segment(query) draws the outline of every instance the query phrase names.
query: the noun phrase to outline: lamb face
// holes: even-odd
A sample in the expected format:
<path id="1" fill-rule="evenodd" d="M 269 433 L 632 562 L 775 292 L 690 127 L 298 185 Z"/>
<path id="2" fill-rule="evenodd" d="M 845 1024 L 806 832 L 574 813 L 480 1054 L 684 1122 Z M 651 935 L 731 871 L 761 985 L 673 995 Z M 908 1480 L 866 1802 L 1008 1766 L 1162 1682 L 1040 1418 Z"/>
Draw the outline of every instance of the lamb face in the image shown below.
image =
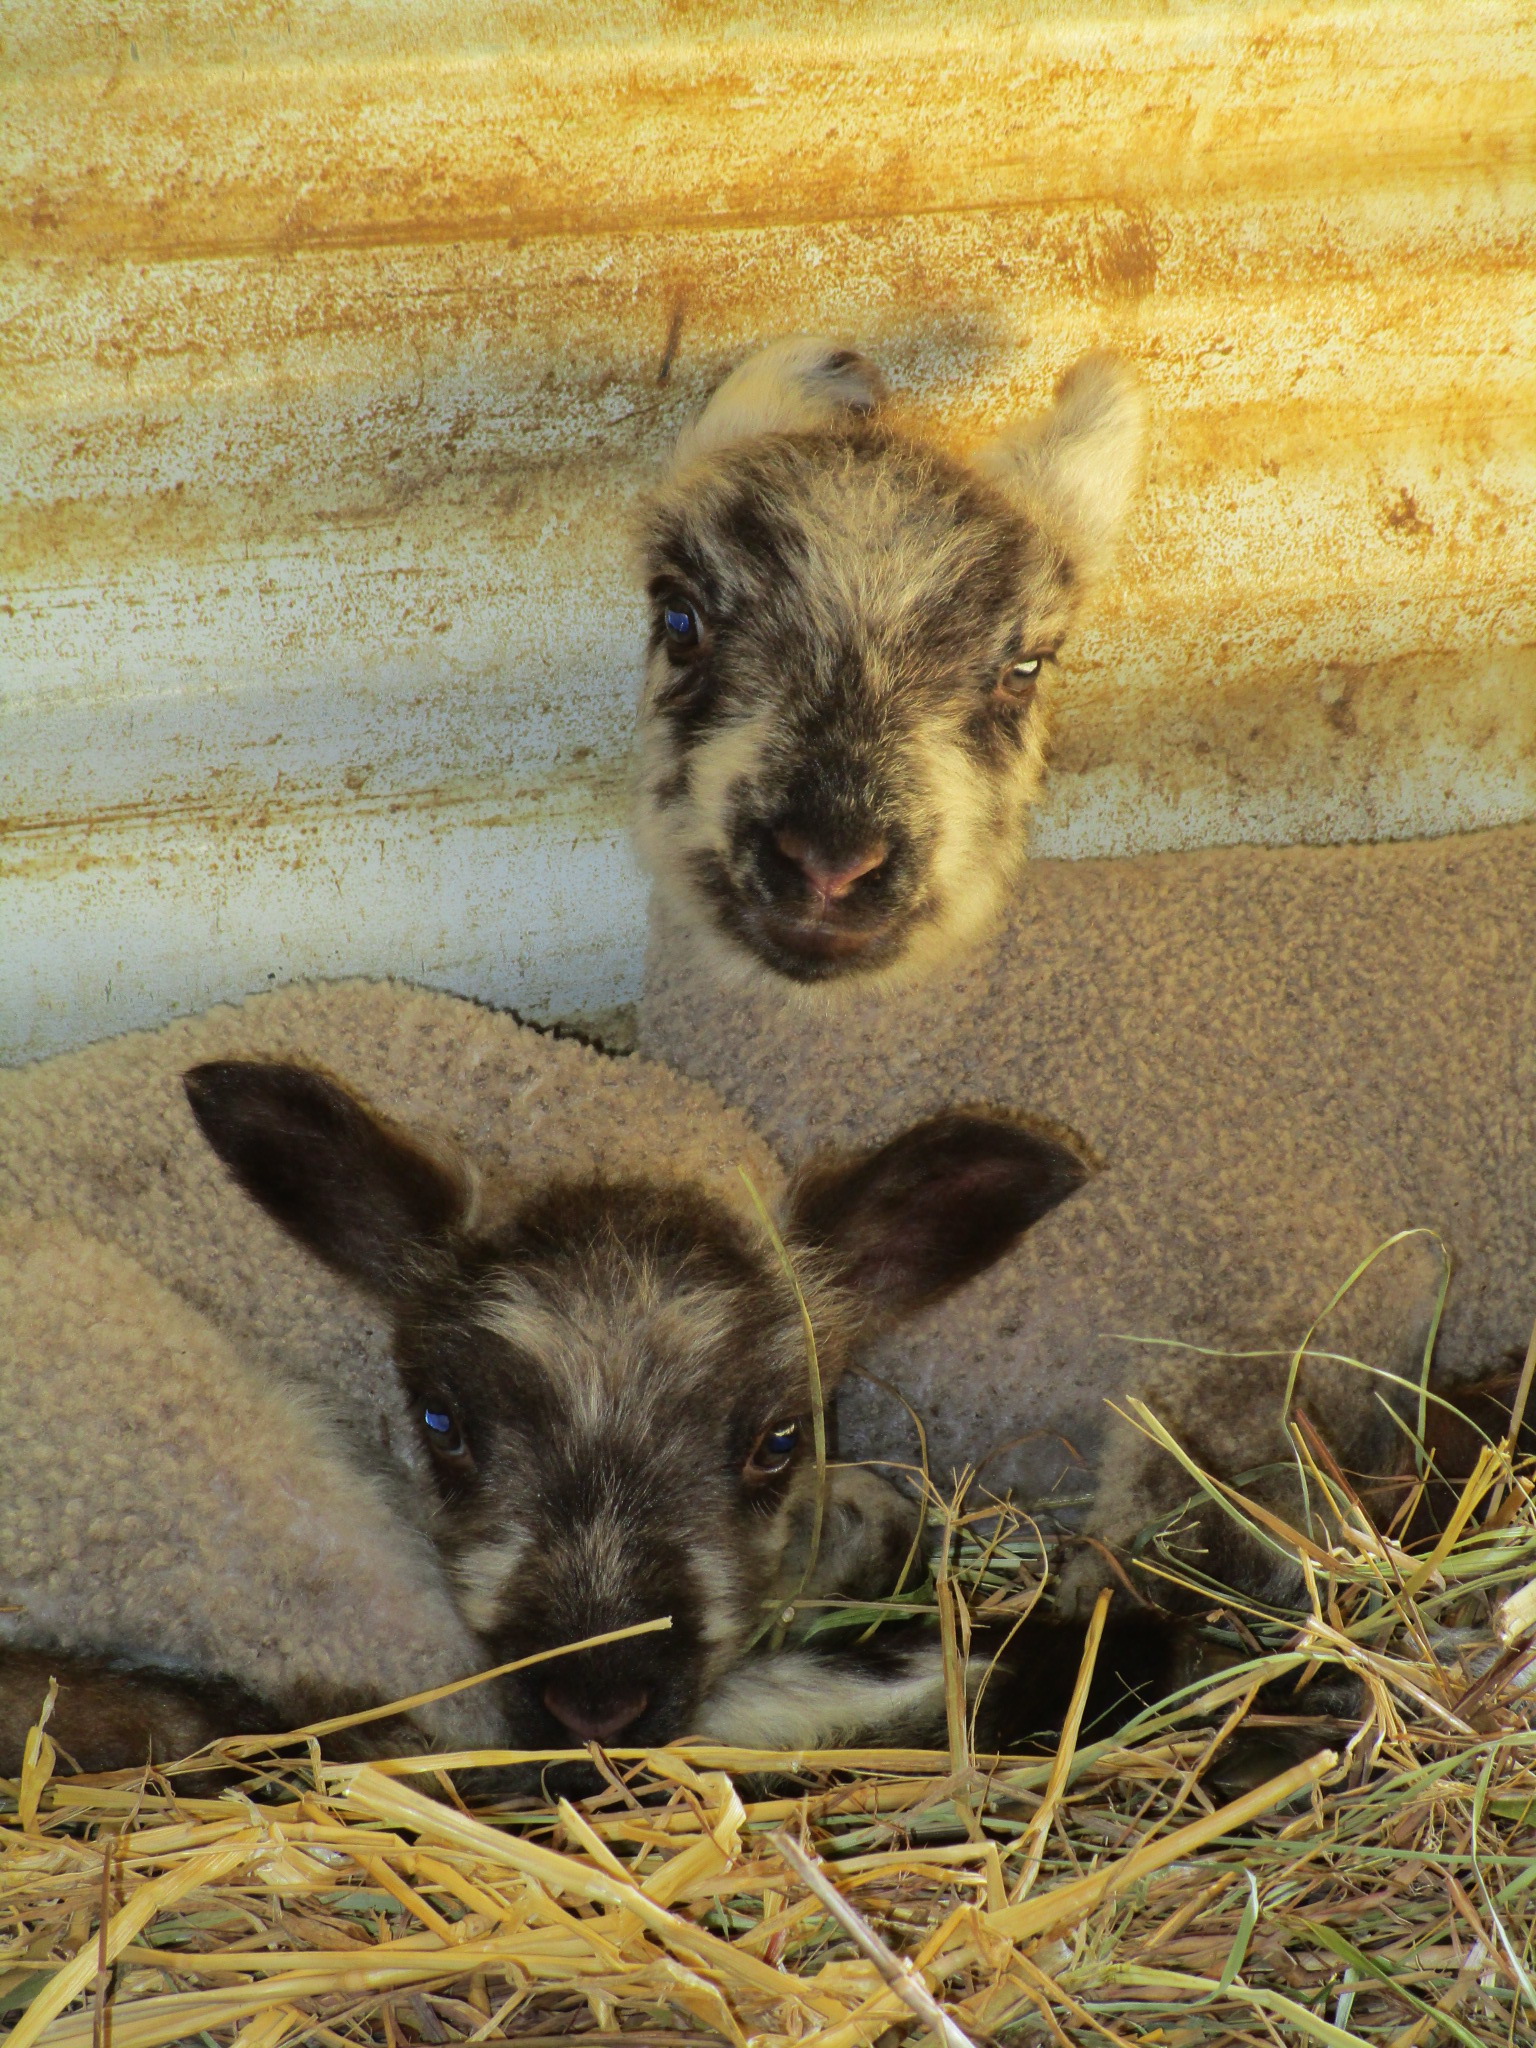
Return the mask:
<path id="1" fill-rule="evenodd" d="M 702 1697 L 758 1630 L 814 1483 L 805 1339 L 790 1285 L 718 1203 L 650 1185 L 585 1182 L 545 1189 L 502 1227 L 463 1246 L 445 1280 L 415 1296 L 399 1326 L 399 1364 L 443 1491 L 439 1540 L 465 1616 L 499 1664 L 666 1615 L 671 1629 L 538 1666 L 514 1686 L 511 1717 L 516 1737 L 530 1747 L 563 1741 L 661 1740 L 687 1729 Z M 814 1288 L 832 1379 L 841 1367 L 844 1315 L 834 1293 Z"/>
<path id="2" fill-rule="evenodd" d="M 690 923 L 712 935 L 726 964 L 808 985 L 921 971 L 989 923 L 1024 857 L 1025 817 L 1042 777 L 1046 676 L 1127 507 L 1139 461 L 1142 409 L 1125 371 L 1105 358 L 1085 358 L 1062 384 L 1054 412 L 962 462 L 887 420 L 879 375 L 862 359 L 822 341 L 796 340 L 765 350 L 730 377 L 680 445 L 673 471 L 644 514 L 644 559 L 654 616 L 640 722 L 639 842 L 659 888 Z"/>
<path id="3" fill-rule="evenodd" d="M 202 1129 L 243 1187 L 302 1243 L 391 1306 L 400 1372 L 436 1473 L 442 1507 L 432 1530 L 467 1621 L 488 1647 L 487 1663 L 509 1662 L 665 1616 L 671 1628 L 539 1664 L 504 1681 L 505 1714 L 517 1746 L 665 1741 L 690 1730 L 710 1689 L 741 1659 L 776 1603 L 797 1589 L 817 1485 L 802 1297 L 816 1329 L 823 1391 L 835 1388 L 852 1338 L 872 1317 L 913 1310 L 983 1268 L 1086 1176 L 1082 1159 L 1056 1136 L 978 1117 L 941 1118 L 808 1180 L 787 1223 L 799 1295 L 773 1245 L 705 1192 L 661 1183 L 578 1179 L 502 1196 L 372 1114 L 336 1083 L 304 1067 L 225 1061 L 193 1070 L 187 1088 Z M 888 1591 L 908 1544 L 912 1511 L 895 1491 L 852 1473 L 831 1491 L 817 1586 L 865 1598 Z"/>

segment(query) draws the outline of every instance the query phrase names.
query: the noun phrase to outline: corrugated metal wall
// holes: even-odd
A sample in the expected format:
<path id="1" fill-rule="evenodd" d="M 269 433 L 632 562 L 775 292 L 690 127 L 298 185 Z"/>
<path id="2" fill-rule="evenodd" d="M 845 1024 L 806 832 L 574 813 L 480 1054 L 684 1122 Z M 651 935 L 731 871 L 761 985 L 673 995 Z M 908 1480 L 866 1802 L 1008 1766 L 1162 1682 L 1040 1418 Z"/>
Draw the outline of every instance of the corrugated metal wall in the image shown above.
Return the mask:
<path id="1" fill-rule="evenodd" d="M 20 1057 L 301 973 L 396 969 L 545 1012 L 599 1009 L 633 990 L 643 901 L 622 838 L 624 760 L 642 622 L 626 568 L 625 510 L 678 426 L 729 362 L 762 338 L 814 326 L 856 338 L 965 434 L 1037 403 L 1080 348 L 1114 342 L 1142 364 L 1157 410 L 1152 479 L 1117 580 L 1066 668 L 1058 776 L 1038 843 L 1053 852 L 1432 831 L 1536 814 L 1536 448 L 1533 14 L 1508 0 L 1423 5 L 991 4 L 487 5 L 464 0 L 193 0 L 183 5 L 31 3 L 0 14 L 5 479 L 0 616 L 0 1057 Z"/>

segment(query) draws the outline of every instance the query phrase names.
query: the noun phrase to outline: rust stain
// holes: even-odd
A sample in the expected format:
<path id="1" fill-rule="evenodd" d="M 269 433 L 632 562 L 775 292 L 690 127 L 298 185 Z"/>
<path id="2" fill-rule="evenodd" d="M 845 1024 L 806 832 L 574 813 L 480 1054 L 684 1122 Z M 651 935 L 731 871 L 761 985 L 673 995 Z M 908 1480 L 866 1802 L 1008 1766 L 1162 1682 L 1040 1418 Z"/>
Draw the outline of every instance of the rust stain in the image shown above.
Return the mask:
<path id="1" fill-rule="evenodd" d="M 409 816 L 417 826 L 498 831 L 520 828 L 558 810 L 563 829 L 586 830 L 611 815 L 618 790 L 611 766 L 594 773 L 560 776 L 543 783 L 513 785 L 495 776 L 367 795 L 344 777 L 342 791 L 322 789 L 263 795 L 226 792 L 161 801 L 102 805 L 85 812 L 0 817 L 0 881 L 39 881 L 55 875 L 134 865 L 151 856 L 159 865 L 204 864 L 216 846 L 224 858 L 266 858 L 259 845 L 267 834 L 283 834 L 299 847 L 290 864 L 303 865 L 306 846 L 323 858 L 334 819 L 344 815 L 348 827 Z"/>
<path id="2" fill-rule="evenodd" d="M 1072 203 L 1133 208 L 1196 189 L 1206 196 L 1328 188 L 1340 199 L 1366 189 L 1528 170 L 1535 153 L 1528 86 L 1510 44 L 1530 50 L 1530 25 L 1514 8 L 1426 31 L 1421 10 L 1362 9 L 1352 18 L 1298 12 L 1284 28 L 1285 60 L 1256 62 L 1247 8 L 1207 8 L 1184 29 L 1122 16 L 1112 56 L 1068 25 L 1036 21 L 1023 56 L 984 14 L 956 17 L 946 36 L 889 34 L 857 10 L 835 20 L 809 10 L 798 32 L 766 36 L 749 54 L 703 12 L 682 15 L 678 35 L 625 48 L 605 38 L 583 44 L 575 7 L 562 48 L 360 61 L 339 50 L 297 67 L 267 44 L 263 60 L 235 67 L 190 44 L 182 61 L 135 74 L 107 99 L 91 66 L 16 78 L 7 117 L 19 159 L 0 191 L 6 246 L 38 254 L 91 253 L 159 261 L 671 229 L 701 231 Z M 1376 40 L 1395 29 L 1402 50 L 1383 54 Z M 1415 40 L 1436 60 L 1414 65 Z"/>
<path id="3" fill-rule="evenodd" d="M 1413 774 L 1434 758 L 1491 756 L 1536 762 L 1536 647 L 1535 643 L 1450 654 L 1427 648 L 1378 661 L 1332 658 L 1246 666 L 1234 658 L 1215 684 L 1170 702 L 1146 692 L 1117 688 L 1115 678 L 1066 674 L 1061 690 L 1052 769 L 1061 778 L 1088 778 L 1130 761 L 1144 780 L 1169 794 L 1200 785 L 1286 786 L 1302 801 L 1342 782 L 1346 792 Z M 1127 741 L 1128 732 L 1151 715 L 1164 723 L 1161 749 L 1136 751 Z M 1354 754 L 1359 773 L 1342 778 L 1328 769 L 1344 753 Z"/>
<path id="4" fill-rule="evenodd" d="M 686 300 L 680 296 L 673 307 L 656 377 L 657 386 L 664 386 L 670 379 L 679 351 L 686 314 Z"/>
<path id="5" fill-rule="evenodd" d="M 1160 256 L 1166 253 L 1172 241 L 1172 228 L 1144 207 L 1096 215 L 1088 226 L 1083 267 L 1087 281 L 1104 295 L 1137 301 L 1146 297 L 1156 286 Z"/>
<path id="6" fill-rule="evenodd" d="M 1354 702 L 1362 679 L 1356 674 L 1336 672 L 1341 665 L 1333 664 L 1318 687 L 1317 696 L 1325 720 L 1342 738 L 1351 739 L 1359 737 L 1360 726 Z"/>
<path id="7" fill-rule="evenodd" d="M 1408 539 L 1429 539 L 1435 532 L 1434 522 L 1424 516 L 1413 492 L 1407 486 L 1400 486 L 1395 497 L 1381 508 L 1380 523 L 1384 530 Z"/>

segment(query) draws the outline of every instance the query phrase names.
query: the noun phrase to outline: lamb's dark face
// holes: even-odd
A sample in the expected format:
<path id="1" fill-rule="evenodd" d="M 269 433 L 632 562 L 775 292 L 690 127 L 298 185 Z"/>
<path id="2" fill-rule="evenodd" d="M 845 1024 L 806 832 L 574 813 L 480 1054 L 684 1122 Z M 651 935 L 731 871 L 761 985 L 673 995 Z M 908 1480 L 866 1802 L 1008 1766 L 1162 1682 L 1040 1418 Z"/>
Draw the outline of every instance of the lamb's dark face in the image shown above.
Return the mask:
<path id="1" fill-rule="evenodd" d="M 534 1748 L 572 1743 L 664 1740 L 689 1730 L 702 1697 L 760 1627 L 815 1487 L 806 1350 L 798 1306 L 776 1263 L 717 1202 L 651 1185 L 584 1183 L 546 1190 L 490 1236 L 465 1243 L 441 1279 L 412 1300 L 401 1320 L 396 1355 L 445 1503 L 437 1536 L 466 1617 L 499 1663 L 667 1615 L 671 1630 L 542 1664 L 505 1682 L 514 1742 Z M 819 1295 L 827 1372 L 835 1378 L 840 1320 L 835 1295 Z"/>
<path id="2" fill-rule="evenodd" d="M 1040 681 L 1068 625 L 1075 575 L 1064 553 L 980 478 L 914 444 L 856 423 L 833 433 L 772 436 L 731 452 L 652 514 L 648 562 L 654 611 L 646 704 L 643 832 L 651 864 L 733 944 L 779 974 L 807 982 L 890 967 L 985 920 L 1024 852 L 1024 815 L 1042 772 Z"/>
<path id="3" fill-rule="evenodd" d="M 646 511 L 644 543 L 653 624 L 641 716 L 640 844 L 661 890 L 690 923 L 720 942 L 722 961 L 808 984 L 920 969 L 989 923 L 1024 859 L 1026 815 L 1042 777 L 1046 679 L 1128 490 L 1140 418 L 1123 375 L 1100 363 L 1087 365 L 1043 427 L 964 464 L 881 423 L 878 379 L 863 360 L 810 341 L 765 350 L 722 387 Z"/>

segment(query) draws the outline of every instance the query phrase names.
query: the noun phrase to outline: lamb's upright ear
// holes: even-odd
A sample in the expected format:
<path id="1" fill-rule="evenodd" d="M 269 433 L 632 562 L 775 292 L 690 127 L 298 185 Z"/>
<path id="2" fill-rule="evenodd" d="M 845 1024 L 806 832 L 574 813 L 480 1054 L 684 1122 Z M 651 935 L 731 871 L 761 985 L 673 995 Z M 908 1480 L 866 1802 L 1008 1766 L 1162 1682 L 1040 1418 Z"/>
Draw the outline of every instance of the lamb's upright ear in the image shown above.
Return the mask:
<path id="1" fill-rule="evenodd" d="M 679 437 L 673 468 L 683 468 L 699 457 L 747 439 L 770 433 L 812 430 L 833 423 L 842 413 L 870 413 L 886 394 L 884 380 L 877 368 L 860 354 L 824 337 L 795 336 L 769 345 L 740 364 L 716 390 L 700 418 Z"/>
<path id="2" fill-rule="evenodd" d="M 1054 406 L 1041 418 L 1007 431 L 975 453 L 972 464 L 1015 498 L 1065 546 L 1078 574 L 1090 579 L 1104 567 L 1140 482 L 1146 427 L 1146 409 L 1141 389 L 1126 365 L 1110 354 L 1094 352 L 1071 366 L 1057 387 Z"/>
<path id="3" fill-rule="evenodd" d="M 469 1172 L 435 1155 L 406 1133 L 380 1120 L 340 1085 L 312 1069 L 290 1064 L 225 1061 L 200 1064 L 183 1077 L 194 1118 L 239 1185 L 289 1233 L 328 1265 L 388 1299 L 408 1290 L 412 1255 L 465 1223 L 472 1200 Z"/>
<path id="4" fill-rule="evenodd" d="M 1023 1233 L 1084 1184 L 1095 1167 L 1065 1135 L 1047 1127 L 969 1112 L 952 1111 L 927 1119 L 872 1152 L 807 1170 L 792 1195 L 792 1226 L 798 1239 L 829 1252 L 837 1278 L 865 1300 L 873 1312 L 910 1313 L 979 1274 L 1007 1252 Z"/>

